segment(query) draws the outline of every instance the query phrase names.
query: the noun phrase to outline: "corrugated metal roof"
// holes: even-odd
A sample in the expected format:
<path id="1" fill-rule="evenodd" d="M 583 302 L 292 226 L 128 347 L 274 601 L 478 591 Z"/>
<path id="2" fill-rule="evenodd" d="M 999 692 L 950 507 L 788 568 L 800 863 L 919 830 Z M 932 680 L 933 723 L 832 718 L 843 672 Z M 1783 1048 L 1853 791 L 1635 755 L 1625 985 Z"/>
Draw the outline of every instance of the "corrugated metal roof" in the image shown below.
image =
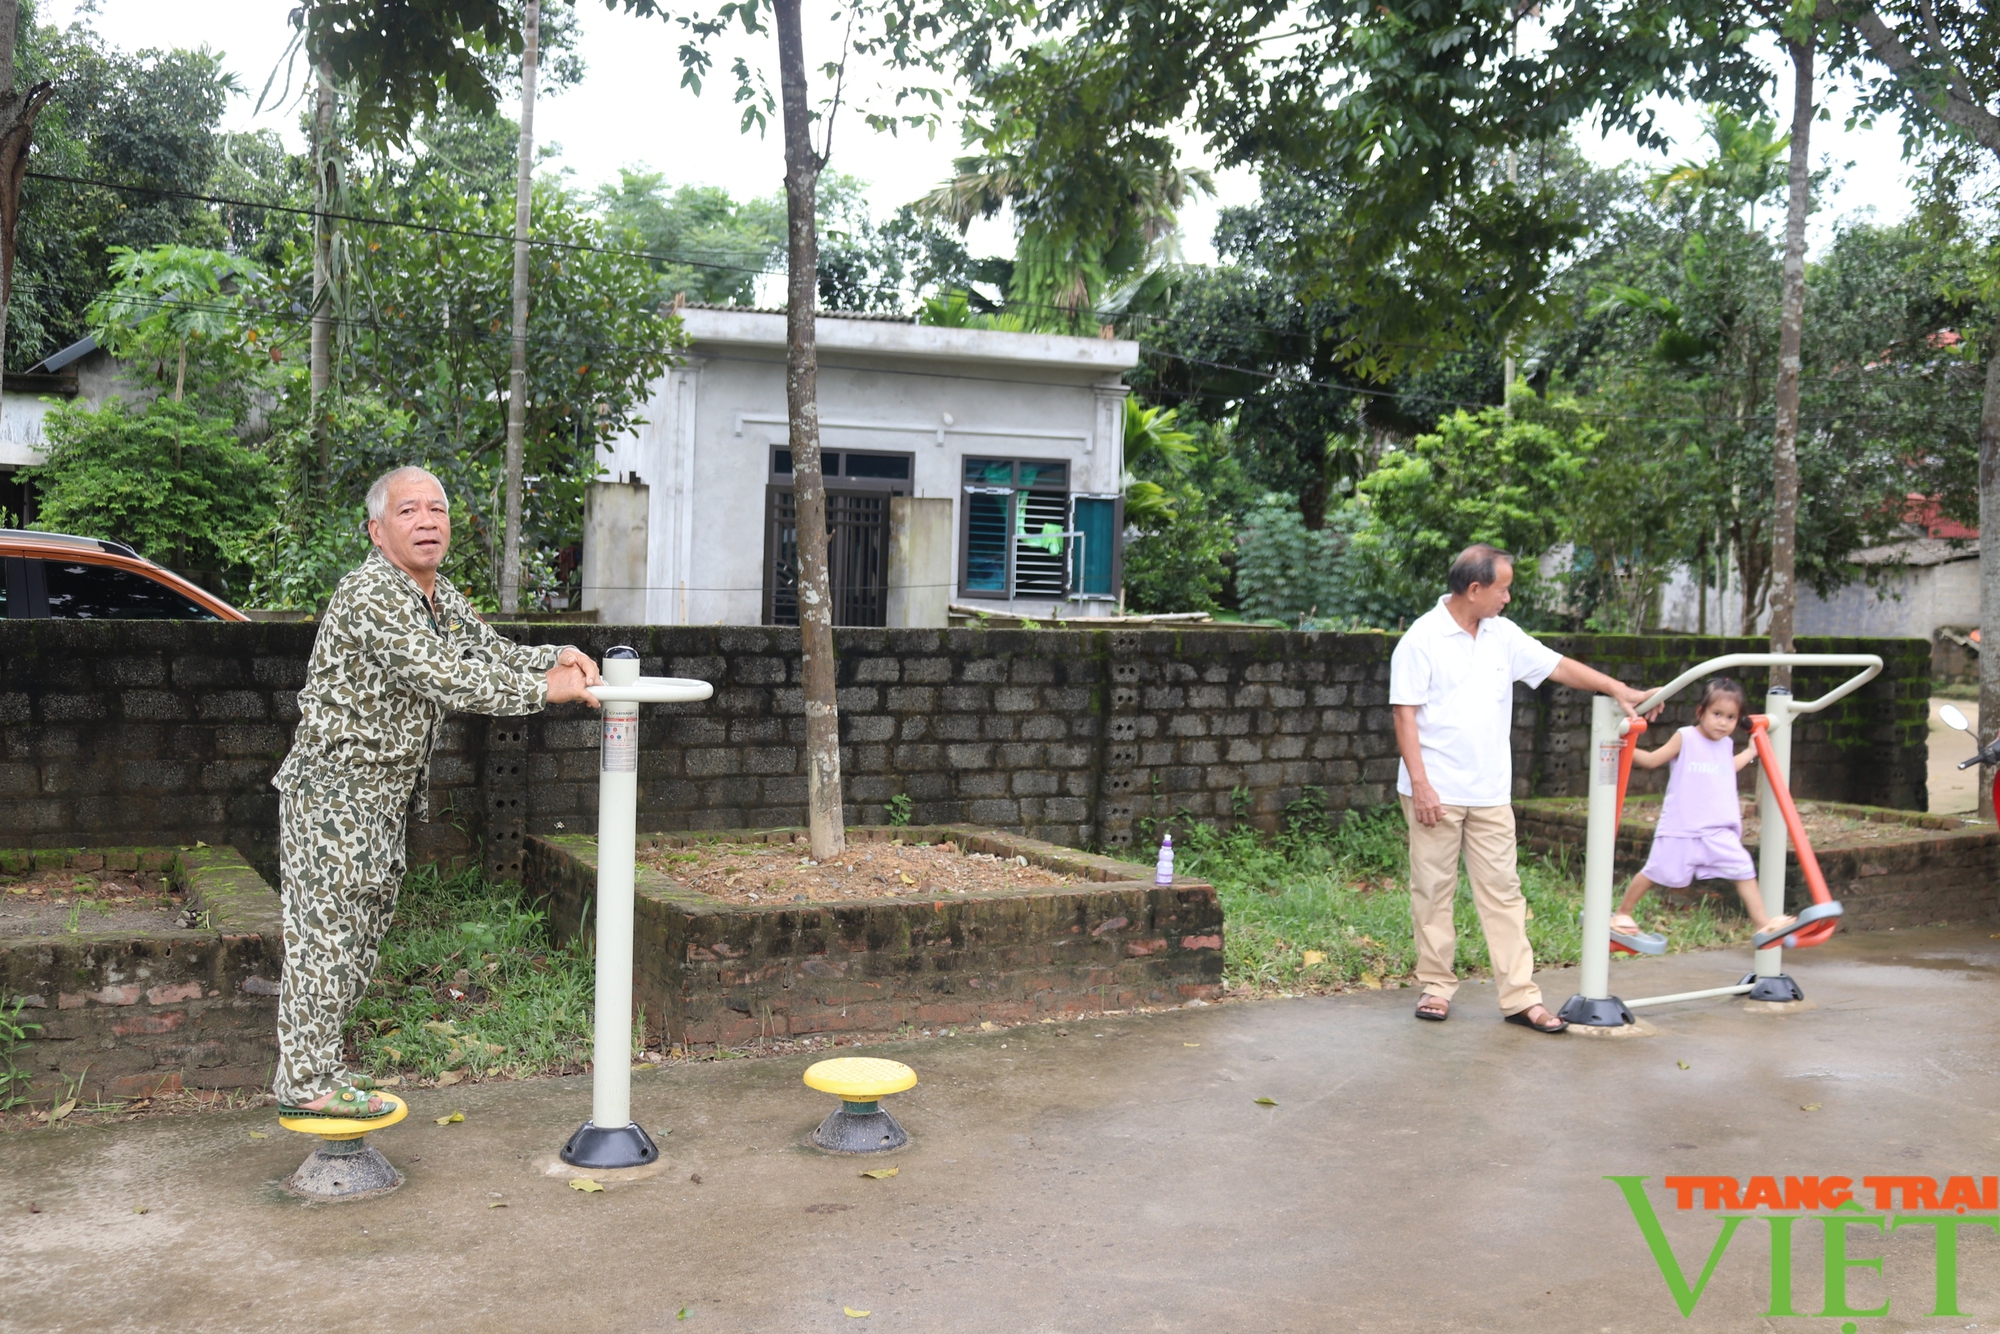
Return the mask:
<path id="1" fill-rule="evenodd" d="M 912 325 L 916 323 L 913 315 L 872 312 L 848 312 L 833 310 L 820 310 L 816 312 L 818 318 L 864 321 Z M 787 308 L 776 308 L 698 303 L 683 304 L 682 309 L 710 310 L 723 312 L 763 314 L 784 316 L 788 314 Z"/>
<path id="2" fill-rule="evenodd" d="M 1979 558 L 1979 540 L 1959 540 L 1919 537 L 1856 551 L 1848 558 L 1851 563 L 1861 565 L 1900 565 L 1914 567 L 1926 567 Z"/>

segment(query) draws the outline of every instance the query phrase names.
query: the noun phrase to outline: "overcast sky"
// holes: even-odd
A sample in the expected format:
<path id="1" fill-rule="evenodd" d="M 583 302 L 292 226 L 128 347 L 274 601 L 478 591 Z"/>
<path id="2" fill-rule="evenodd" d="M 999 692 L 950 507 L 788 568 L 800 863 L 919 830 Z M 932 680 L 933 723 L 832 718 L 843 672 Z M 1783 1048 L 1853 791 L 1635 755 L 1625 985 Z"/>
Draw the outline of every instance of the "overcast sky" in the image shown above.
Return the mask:
<path id="1" fill-rule="evenodd" d="M 739 133 L 726 71 L 698 97 L 680 87 L 675 34 L 665 23 L 610 13 L 598 0 L 579 0 L 586 76 L 582 84 L 537 104 L 537 140 L 558 143 L 575 182 L 586 187 L 613 180 L 622 166 L 645 165 L 665 173 L 671 181 L 720 185 L 739 197 L 773 193 L 782 186 L 782 156 L 776 126 L 767 137 Z M 295 0 L 202 0 L 198 3 L 122 0 L 42 0 L 44 20 L 67 22 L 81 10 L 95 10 L 94 25 L 112 44 L 128 49 L 205 44 L 220 52 L 244 89 L 225 121 L 230 130 L 268 125 L 298 144 L 296 104 L 252 118 L 252 105 L 290 38 L 287 15 Z M 1835 193 L 1814 221 L 1814 241 L 1823 240 L 1833 220 L 1868 206 L 1884 221 L 1903 216 L 1911 199 L 1895 127 L 1843 131 L 1847 102 L 1837 94 L 1830 98 L 1833 121 L 1816 126 L 1814 161 L 1835 166 Z M 951 157 L 962 151 L 955 123 L 948 123 L 934 139 L 907 130 L 900 138 L 874 134 L 856 117 L 843 117 L 836 130 L 832 168 L 865 179 L 878 217 L 925 192 L 949 174 Z M 1603 164 L 1637 157 L 1649 171 L 1682 156 L 1706 156 L 1695 108 L 1666 106 L 1661 118 L 1679 141 L 1673 154 L 1640 156 L 1630 142 L 1587 138 L 1585 150 Z M 1182 231 L 1188 259 L 1212 261 L 1211 237 L 1217 208 L 1255 200 L 1256 180 L 1241 170 L 1221 175 L 1218 198 L 1184 210 Z M 975 253 L 1006 253 L 1013 247 L 1002 222 L 977 226 L 971 238 Z M 838 31 L 808 31 L 809 59 L 817 64 L 838 52 Z M 754 60 L 772 61 L 763 39 L 738 47 Z M 878 91 L 867 71 L 856 80 L 862 98 Z M 1790 106 L 1789 74 L 1775 92 Z M 1202 160 L 1190 144 L 1190 162 Z"/>

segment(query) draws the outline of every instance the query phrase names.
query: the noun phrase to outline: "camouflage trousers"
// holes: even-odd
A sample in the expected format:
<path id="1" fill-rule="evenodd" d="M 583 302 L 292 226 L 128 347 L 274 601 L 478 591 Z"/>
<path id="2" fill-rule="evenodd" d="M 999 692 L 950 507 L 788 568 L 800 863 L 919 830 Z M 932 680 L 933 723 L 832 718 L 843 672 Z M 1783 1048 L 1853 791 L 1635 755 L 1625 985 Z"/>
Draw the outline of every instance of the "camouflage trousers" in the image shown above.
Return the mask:
<path id="1" fill-rule="evenodd" d="M 278 1007 L 279 1059 L 273 1088 L 280 1102 L 297 1106 L 335 1089 L 345 1078 L 343 1027 L 371 980 L 405 874 L 408 792 L 377 791 L 349 780 L 302 774 L 280 796 L 280 861 L 285 957 Z"/>

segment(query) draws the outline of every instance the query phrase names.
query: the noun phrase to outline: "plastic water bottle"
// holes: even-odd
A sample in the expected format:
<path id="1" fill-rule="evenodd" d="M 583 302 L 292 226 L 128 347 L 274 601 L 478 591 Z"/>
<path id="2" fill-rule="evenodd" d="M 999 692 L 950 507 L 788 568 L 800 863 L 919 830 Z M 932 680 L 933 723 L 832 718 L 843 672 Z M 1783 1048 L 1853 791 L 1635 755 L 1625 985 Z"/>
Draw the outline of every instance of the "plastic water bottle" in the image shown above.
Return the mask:
<path id="1" fill-rule="evenodd" d="M 1171 886 L 1174 881 L 1174 853 L 1170 833 L 1163 837 L 1158 856 L 1155 879 L 1155 886 Z"/>

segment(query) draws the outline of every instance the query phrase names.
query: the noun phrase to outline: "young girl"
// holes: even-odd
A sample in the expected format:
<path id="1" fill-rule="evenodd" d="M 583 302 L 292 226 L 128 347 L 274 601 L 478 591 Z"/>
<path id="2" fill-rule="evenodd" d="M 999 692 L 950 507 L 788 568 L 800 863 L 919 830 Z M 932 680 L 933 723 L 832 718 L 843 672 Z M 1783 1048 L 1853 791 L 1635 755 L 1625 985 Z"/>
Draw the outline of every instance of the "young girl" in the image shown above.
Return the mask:
<path id="1" fill-rule="evenodd" d="M 1767 917 L 1753 864 L 1741 841 L 1741 815 L 1735 775 L 1755 759 L 1753 747 L 1734 753 L 1731 738 L 1747 707 L 1746 691 L 1735 681 L 1717 676 L 1705 683 L 1694 726 L 1681 728 L 1657 750 L 1636 750 L 1632 763 L 1644 769 L 1672 766 L 1652 849 L 1644 868 L 1635 876 L 1610 924 L 1614 934 L 1639 935 L 1639 929 L 1631 914 L 1641 898 L 1656 885 L 1679 889 L 1698 879 L 1732 879 L 1755 930 L 1762 933 L 1791 924 L 1790 915 Z"/>

